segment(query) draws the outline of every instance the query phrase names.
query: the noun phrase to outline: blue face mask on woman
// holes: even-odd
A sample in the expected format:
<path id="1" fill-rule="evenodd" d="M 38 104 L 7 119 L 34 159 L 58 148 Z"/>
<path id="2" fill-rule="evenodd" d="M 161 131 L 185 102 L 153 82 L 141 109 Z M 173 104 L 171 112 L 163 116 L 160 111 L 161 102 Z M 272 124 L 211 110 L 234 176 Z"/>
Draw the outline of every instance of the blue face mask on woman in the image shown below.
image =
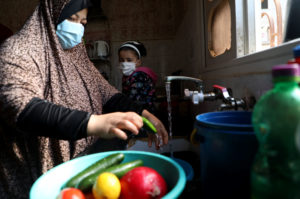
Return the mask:
<path id="1" fill-rule="evenodd" d="M 84 27 L 81 23 L 77 23 L 66 20 L 64 20 L 64 21 L 57 25 L 57 28 L 56 33 L 61 44 L 63 49 L 70 49 L 82 42 L 81 41 L 84 33 Z"/>

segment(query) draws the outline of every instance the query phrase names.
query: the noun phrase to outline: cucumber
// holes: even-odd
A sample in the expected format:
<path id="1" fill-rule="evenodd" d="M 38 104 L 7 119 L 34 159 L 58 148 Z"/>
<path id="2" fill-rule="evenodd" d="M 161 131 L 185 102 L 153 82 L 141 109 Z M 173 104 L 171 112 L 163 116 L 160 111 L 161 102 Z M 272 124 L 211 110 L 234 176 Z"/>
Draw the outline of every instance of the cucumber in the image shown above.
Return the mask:
<path id="1" fill-rule="evenodd" d="M 144 126 L 143 126 L 148 132 L 156 134 L 157 133 L 157 129 L 155 127 L 149 120 L 142 116 L 142 118 Z"/>
<path id="2" fill-rule="evenodd" d="M 108 156 L 104 158 L 99 160 L 80 172 L 74 176 L 69 180 L 62 186 L 62 190 L 64 188 L 71 187 L 75 187 L 76 189 L 76 185 L 85 178 L 95 173 L 98 173 L 114 165 L 116 165 L 123 161 L 125 156 L 124 155 L 123 153 L 117 153 Z"/>
<path id="3" fill-rule="evenodd" d="M 127 162 L 117 165 L 115 165 L 104 170 L 106 172 L 110 172 L 116 175 L 119 179 L 125 175 L 126 173 L 134 168 L 138 167 L 139 166 L 143 166 L 143 161 L 141 160 L 135 160 L 133 161 Z"/>
<path id="4" fill-rule="evenodd" d="M 103 172 L 109 172 L 115 174 L 119 179 L 129 171 L 136 167 L 141 166 L 143 166 L 143 161 L 141 160 L 136 160 L 132 161 L 124 163 L 117 165 L 115 165 L 104 170 L 93 174 L 83 179 L 76 187 L 77 188 L 84 192 L 90 192 L 93 186 L 93 185 L 96 181 L 98 176 Z"/>

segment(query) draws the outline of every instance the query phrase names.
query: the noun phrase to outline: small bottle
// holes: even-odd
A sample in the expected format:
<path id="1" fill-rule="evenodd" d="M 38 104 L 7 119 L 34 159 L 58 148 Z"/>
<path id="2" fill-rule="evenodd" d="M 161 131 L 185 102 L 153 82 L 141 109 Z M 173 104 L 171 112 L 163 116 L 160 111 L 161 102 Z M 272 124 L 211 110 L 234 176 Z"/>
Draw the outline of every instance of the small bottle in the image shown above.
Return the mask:
<path id="1" fill-rule="evenodd" d="M 300 89 L 298 85 L 299 79 L 299 68 L 298 64 L 287 64 L 273 67 L 272 74 L 274 87 L 260 98 L 254 108 L 252 118 L 252 122 L 259 144 L 259 148 L 254 161 L 251 174 L 251 189 L 252 199 L 293 199 L 300 198 L 300 110 Z"/>
<path id="2" fill-rule="evenodd" d="M 292 64 L 295 63 L 300 64 L 300 45 L 297 45 L 297 46 L 293 48 L 293 58 L 289 60 L 288 59 L 288 64 Z"/>

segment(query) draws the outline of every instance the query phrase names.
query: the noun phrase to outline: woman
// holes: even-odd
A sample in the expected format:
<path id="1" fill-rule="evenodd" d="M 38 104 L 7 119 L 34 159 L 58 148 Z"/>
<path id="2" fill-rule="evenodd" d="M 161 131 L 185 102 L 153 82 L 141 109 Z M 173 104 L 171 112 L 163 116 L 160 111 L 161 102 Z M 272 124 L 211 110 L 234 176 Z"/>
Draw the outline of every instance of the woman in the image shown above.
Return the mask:
<path id="1" fill-rule="evenodd" d="M 89 2 L 85 0 L 41 0 L 33 14 L 27 21 L 22 29 L 3 43 L 0 48 L 0 112 L 1 120 L 0 132 L 1 136 L 0 143 L 1 150 L 0 161 L 0 198 L 28 198 L 29 191 L 32 184 L 39 176 L 54 166 L 80 155 L 93 152 L 92 146 L 96 146 L 97 151 L 119 149 L 125 146 L 119 140 L 127 140 L 126 129 L 136 135 L 143 124 L 140 115 L 145 116 L 155 125 L 165 145 L 168 141 L 168 135 L 161 122 L 149 112 L 142 107 L 133 103 L 121 94 L 104 79 L 89 60 L 82 40 Z M 154 140 L 157 149 L 160 145 L 159 138 L 149 135 L 149 147 Z"/>
<path id="2" fill-rule="evenodd" d="M 147 54 L 145 46 L 141 42 L 133 41 L 124 42 L 120 47 L 118 52 L 119 56 L 120 69 L 121 69 L 123 74 L 122 83 L 122 93 L 129 97 L 131 99 L 146 106 L 149 111 L 155 112 L 154 102 L 156 97 L 155 92 L 155 85 L 157 80 L 157 76 L 155 72 L 151 68 L 143 66 L 142 61 L 142 57 L 146 56 Z"/>

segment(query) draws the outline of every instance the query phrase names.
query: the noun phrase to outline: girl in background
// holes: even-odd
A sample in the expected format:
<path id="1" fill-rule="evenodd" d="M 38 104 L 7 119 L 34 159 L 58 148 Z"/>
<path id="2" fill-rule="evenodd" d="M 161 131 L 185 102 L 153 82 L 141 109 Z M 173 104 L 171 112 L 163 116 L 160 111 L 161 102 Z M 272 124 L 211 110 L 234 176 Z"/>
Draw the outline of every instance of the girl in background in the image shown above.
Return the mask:
<path id="1" fill-rule="evenodd" d="M 123 74 L 122 81 L 122 92 L 131 99 L 145 106 L 150 112 L 155 113 L 154 100 L 155 102 L 155 85 L 157 80 L 157 76 L 153 70 L 148 67 L 142 66 L 142 57 L 146 56 L 147 54 L 145 46 L 141 42 L 133 41 L 124 42 L 120 47 L 118 52 L 119 56 L 120 68 Z"/>

